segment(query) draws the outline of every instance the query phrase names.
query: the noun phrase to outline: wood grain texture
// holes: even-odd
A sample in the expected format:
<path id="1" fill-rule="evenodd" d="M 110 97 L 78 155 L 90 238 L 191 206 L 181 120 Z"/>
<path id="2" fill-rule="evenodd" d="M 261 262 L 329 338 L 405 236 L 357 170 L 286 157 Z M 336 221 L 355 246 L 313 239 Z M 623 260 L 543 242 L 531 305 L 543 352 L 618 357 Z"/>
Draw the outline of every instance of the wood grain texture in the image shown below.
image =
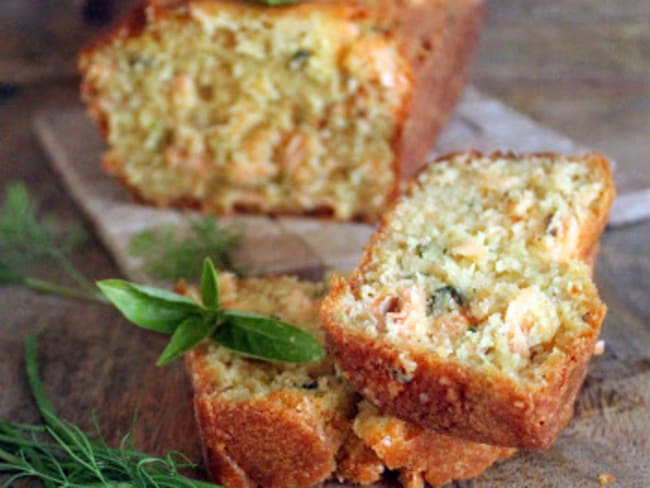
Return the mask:
<path id="1" fill-rule="evenodd" d="M 544 1 L 534 0 L 497 0 L 490 3 L 474 71 L 474 82 L 482 89 L 535 119 L 541 121 L 598 150 L 603 151 L 620 162 L 630 176 L 641 184 L 650 184 L 650 174 L 646 159 L 639 156 L 650 153 L 650 138 L 639 136 L 650 133 L 650 4 L 647 0 L 604 1 L 582 0 Z"/>
<path id="2" fill-rule="evenodd" d="M 543 2 L 536 0 L 501 0 L 489 2 L 488 16 L 474 70 L 474 82 L 481 90 L 499 97 L 519 110 L 615 158 L 631 179 L 646 184 L 650 179 L 646 158 L 650 150 L 650 52 L 650 3 L 646 0 L 613 1 L 570 0 Z M 95 410 L 107 436 L 115 442 L 128 428 L 135 406 L 141 404 L 140 419 L 135 430 L 141 448 L 159 454 L 170 448 L 182 448 L 192 456 L 199 456 L 193 421 L 187 414 L 190 408 L 188 383 L 179 364 L 161 370 L 152 365 L 165 339 L 134 329 L 109 308 L 36 295 L 16 287 L 0 288 L 0 419 L 34 421 L 37 417 L 23 377 L 21 344 L 25 332 L 40 332 L 44 374 L 52 401 L 65 417 L 90 428 L 91 411 Z M 597 476 L 608 471 L 619 480 L 610 486 L 640 488 L 650 486 L 647 468 L 650 457 L 650 413 L 647 394 L 650 352 L 650 221 L 605 232 L 595 278 L 609 311 L 602 333 L 608 344 L 604 355 L 593 359 L 575 419 L 553 450 L 540 453 L 525 453 L 495 467 L 475 481 L 455 484 L 464 487 L 598 487 Z M 35 36 L 28 28 L 12 39 L 20 23 L 14 22 L 14 30 L 0 28 L 0 71 L 3 82 L 41 81 L 41 85 L 23 86 L 10 98 L 0 101 L 0 187 L 13 180 L 23 180 L 48 209 L 61 215 L 65 222 L 84 219 L 29 130 L 36 111 L 68 109 L 77 98 L 75 82 L 55 83 L 52 78 L 74 73 L 73 47 Z M 99 240 L 95 237 L 73 257 L 90 278 L 116 277 L 121 273 Z M 40 276 L 56 280 L 65 279 L 57 269 L 44 263 L 31 269 Z M 12 2 L 27 11 L 25 0 L 0 1 L 0 18 L 12 22 L 6 10 Z M 42 13 L 34 7 L 31 14 L 38 17 Z M 48 59 L 51 69 L 41 69 Z"/>

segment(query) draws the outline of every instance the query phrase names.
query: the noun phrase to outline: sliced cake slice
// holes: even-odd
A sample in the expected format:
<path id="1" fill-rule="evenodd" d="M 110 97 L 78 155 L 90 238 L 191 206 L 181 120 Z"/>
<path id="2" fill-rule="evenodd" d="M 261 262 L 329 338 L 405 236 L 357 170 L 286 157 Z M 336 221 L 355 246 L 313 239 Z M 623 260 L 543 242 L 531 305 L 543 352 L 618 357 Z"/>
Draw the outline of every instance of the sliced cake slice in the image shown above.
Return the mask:
<path id="1" fill-rule="evenodd" d="M 322 312 L 330 349 L 340 370 L 361 394 L 385 412 L 439 432 L 491 444 L 529 448 L 547 448 L 572 415 L 575 396 L 583 380 L 606 310 L 598 295 L 587 264 L 605 224 L 615 191 L 608 162 L 596 153 L 577 157 L 548 154 L 518 156 L 500 153 L 490 156 L 471 153 L 448 156 L 430 165 L 412 181 L 408 194 L 395 203 L 386 214 L 351 279 L 336 278 Z"/>
<path id="2" fill-rule="evenodd" d="M 202 438 L 205 456 L 212 479 L 229 488 L 265 488 L 308 487 L 329 479 L 364 485 L 378 481 L 387 469 L 399 470 L 403 484 L 409 488 L 421 488 L 425 479 L 435 485 L 480 474 L 494 462 L 510 454 L 513 450 L 451 438 L 393 419 L 397 426 L 369 406 L 358 408 L 359 397 L 348 383 L 335 370 L 332 360 L 327 357 L 320 363 L 303 365 L 273 364 L 242 357 L 215 345 L 205 344 L 186 355 L 186 361 L 195 392 L 195 411 Z M 306 283 L 287 277 L 239 279 L 223 274 L 221 281 L 222 306 L 277 316 L 324 340 L 324 333 L 319 323 L 319 309 L 326 290 L 323 284 Z M 378 445 L 377 438 L 391 438 L 391 445 Z M 406 458 L 402 453 L 410 446 L 412 453 Z"/>

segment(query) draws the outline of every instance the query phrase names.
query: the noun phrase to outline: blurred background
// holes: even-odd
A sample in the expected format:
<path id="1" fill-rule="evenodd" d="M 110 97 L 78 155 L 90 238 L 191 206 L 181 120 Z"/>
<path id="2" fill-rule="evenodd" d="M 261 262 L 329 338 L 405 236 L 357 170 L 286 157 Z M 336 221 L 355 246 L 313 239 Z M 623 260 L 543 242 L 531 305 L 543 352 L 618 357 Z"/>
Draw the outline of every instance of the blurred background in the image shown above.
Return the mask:
<path id="1" fill-rule="evenodd" d="M 650 151 L 650 116 L 650 0 L 569 0 L 557 1 L 523 0 L 491 0 L 473 71 L 472 82 L 478 88 L 505 101 L 517 109 L 591 147 L 601 150 L 635 172 L 647 174 L 645 161 L 638 160 Z M 108 24 L 123 14 L 135 0 L 1 0 L 0 8 L 0 100 L 17 91 L 38 93 L 42 104 L 61 102 L 75 96 L 75 55 L 80 46 Z M 24 103 L 20 111 L 29 111 L 32 104 Z"/>
<path id="2" fill-rule="evenodd" d="M 74 62 L 76 50 L 100 29 L 123 14 L 134 0 L 3 0 L 0 4 L 0 82 L 12 84 L 32 83 L 49 79 L 71 78 L 75 73 Z"/>

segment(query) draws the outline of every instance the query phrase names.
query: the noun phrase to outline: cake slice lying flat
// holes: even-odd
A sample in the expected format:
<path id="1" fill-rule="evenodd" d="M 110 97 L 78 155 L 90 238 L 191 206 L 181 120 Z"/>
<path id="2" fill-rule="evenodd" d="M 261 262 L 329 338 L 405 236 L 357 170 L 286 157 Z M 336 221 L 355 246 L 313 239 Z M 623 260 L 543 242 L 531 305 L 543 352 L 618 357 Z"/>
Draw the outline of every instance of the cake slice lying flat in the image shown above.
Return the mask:
<path id="1" fill-rule="evenodd" d="M 553 154 L 521 156 L 496 154 L 488 157 L 471 153 L 451 156 L 431 164 L 414 179 L 407 195 L 396 202 L 385 215 L 359 266 L 349 280 L 338 278 L 323 306 L 323 322 L 337 366 L 360 393 L 385 412 L 439 432 L 491 444 L 530 448 L 547 448 L 572 415 L 575 396 L 583 380 L 606 309 L 598 295 L 587 263 L 605 224 L 614 193 L 608 161 L 594 154 L 573 158 Z"/>
<path id="2" fill-rule="evenodd" d="M 461 93 L 482 16 L 483 0 L 302 0 L 275 7 L 248 0 L 144 0 L 122 24 L 83 51 L 80 60 L 83 97 L 109 146 L 103 164 L 142 199 L 157 205 L 194 206 L 223 214 L 241 210 L 269 213 L 328 214 L 340 219 L 373 219 L 399 189 L 402 182 L 424 163 L 439 131 Z"/>
<path id="3" fill-rule="evenodd" d="M 195 409 L 209 470 L 214 480 L 230 488 L 254 488 L 308 487 L 331 478 L 350 483 L 367 484 L 378 481 L 387 468 L 400 470 L 403 483 L 409 488 L 421 488 L 425 479 L 435 485 L 480 474 L 494 462 L 513 453 L 512 449 L 483 445 L 430 432 L 380 414 L 370 406 L 362 407 L 356 420 L 359 398 L 348 383 L 336 373 L 330 357 L 311 365 L 284 365 L 262 362 L 238 356 L 216 346 L 205 344 L 185 356 L 195 391 Z M 238 280 L 229 275 L 222 275 L 221 286 L 223 306 L 277 316 L 302 328 L 323 340 L 323 331 L 319 324 L 319 311 L 325 288 L 321 285 L 299 282 L 290 278 L 275 278 Z M 391 444 L 377 442 L 378 437 L 391 439 Z"/>
<path id="4" fill-rule="evenodd" d="M 471 478 L 479 475 L 496 460 L 511 457 L 515 449 L 476 443 L 426 430 L 392 416 L 383 414 L 375 407 L 366 401 L 362 401 L 358 407 L 358 412 L 353 421 L 353 430 L 356 436 L 380 458 L 387 468 L 400 471 L 400 482 L 405 486 L 415 488 L 423 486 L 425 482 L 432 486 L 441 486 L 455 479 Z"/>

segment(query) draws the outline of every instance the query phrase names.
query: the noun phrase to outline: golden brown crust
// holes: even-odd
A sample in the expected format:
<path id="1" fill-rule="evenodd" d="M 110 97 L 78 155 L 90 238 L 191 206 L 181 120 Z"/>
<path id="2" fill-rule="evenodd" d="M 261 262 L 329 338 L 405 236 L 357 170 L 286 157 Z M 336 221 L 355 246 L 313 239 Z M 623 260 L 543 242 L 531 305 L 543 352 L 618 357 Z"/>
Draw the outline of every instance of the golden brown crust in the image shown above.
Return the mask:
<path id="1" fill-rule="evenodd" d="M 332 432 L 319 431 L 317 418 L 302 418 L 295 413 L 305 399 L 296 395 L 292 398 L 274 398 L 231 404 L 220 401 L 211 402 L 209 398 L 204 396 L 197 399 L 198 407 L 206 411 L 204 415 L 211 427 L 204 439 L 207 446 L 237 460 L 238 466 L 257 485 L 272 488 L 279 488 L 287 486 L 310 486 L 328 477 L 335 469 L 335 456 L 341 440 L 331 437 Z M 234 484 L 221 473 L 213 473 L 214 478 L 230 487 Z"/>
<path id="2" fill-rule="evenodd" d="M 244 4 L 241 0 L 142 0 L 128 12 L 112 29 L 101 33 L 80 51 L 80 59 L 86 59 L 103 47 L 114 42 L 136 37 L 150 24 L 166 18 L 181 16 L 189 18 L 187 7 L 191 4 L 203 4 L 204 8 L 218 9 L 223 5 L 234 7 Z M 313 0 L 302 0 L 301 2 L 281 8 L 258 5 L 252 5 L 268 14 L 281 15 L 288 10 L 306 12 L 316 9 L 320 10 L 327 9 L 336 12 L 338 16 L 350 18 L 363 14 L 364 12 L 361 6 L 345 2 Z M 84 70 L 82 61 L 80 68 L 83 74 Z"/>
<path id="3" fill-rule="evenodd" d="M 471 442 L 425 430 L 393 417 L 383 416 L 374 409 L 365 407 L 371 413 L 358 415 L 354 425 L 354 431 L 386 464 L 389 469 L 400 469 L 408 466 L 405 485 L 418 484 L 418 479 L 413 477 L 418 472 L 431 486 L 439 486 L 455 480 L 471 478 L 479 475 L 496 461 L 510 457 L 515 453 L 515 449 Z"/>
<path id="4" fill-rule="evenodd" d="M 371 448 L 366 444 L 350 430 L 348 435 L 338 454 L 337 461 L 336 477 L 339 481 L 344 482 L 366 485 L 379 481 L 385 470 L 384 462 L 378 458 Z"/>
<path id="5" fill-rule="evenodd" d="M 254 398 L 238 401 L 219 398 L 211 387 L 210 374 L 204 363 L 201 347 L 187 355 L 186 359 L 195 390 L 195 411 L 200 430 L 208 467 L 212 477 L 230 488 L 261 486 L 268 488 L 280 488 L 288 486 L 303 487 L 311 486 L 329 477 L 336 467 L 336 455 L 343 440 L 348 411 L 343 410 L 334 414 L 337 418 L 330 418 L 307 396 L 298 392 L 283 391 L 275 392 L 258 399 Z"/>
<path id="6" fill-rule="evenodd" d="M 112 171 L 111 167 L 111 163 L 104 162 L 104 168 L 108 173 L 112 173 L 118 182 L 130 193 L 134 200 L 140 203 L 154 206 L 159 208 L 170 207 L 191 210 L 199 210 L 207 213 L 224 214 L 223 209 L 209 205 L 204 202 L 185 197 L 181 198 L 163 201 L 153 201 L 144 197 L 139 189 L 127 181 L 125 177 Z M 334 220 L 333 212 L 331 208 L 321 207 L 313 210 L 300 212 L 290 209 L 278 210 L 264 214 L 271 217 L 313 217 L 325 220 Z M 376 214 L 364 213 L 355 216 L 351 221 L 371 224 L 376 222 L 377 218 Z M 238 215 L 251 215 L 260 213 L 255 208 L 238 205 L 236 211 Z"/>
<path id="7" fill-rule="evenodd" d="M 598 256 L 599 251 L 600 247 L 598 242 L 594 246 L 583 255 L 582 260 L 591 268 L 592 272 L 592 276 L 594 276 L 596 263 Z"/>
<path id="8" fill-rule="evenodd" d="M 208 395 L 194 395 L 194 405 L 195 417 L 200 433 L 203 455 L 206 464 L 207 470 L 213 480 L 218 480 L 230 488 L 254 488 L 258 485 L 252 481 L 244 470 L 227 453 L 226 449 L 218 441 L 219 437 L 216 431 L 216 425 L 213 420 L 214 416 L 212 408 L 212 403 Z"/>
<path id="9" fill-rule="evenodd" d="M 373 18 L 387 38 L 398 39 L 404 56 L 410 65 L 414 80 L 414 88 L 397 114 L 395 134 L 392 144 L 395 156 L 393 165 L 395 181 L 390 200 L 401 192 L 404 181 L 423 165 L 436 140 L 437 135 L 449 116 L 462 91 L 467 75 L 483 16 L 484 0 L 436 0 L 408 3 L 391 0 L 357 0 L 353 2 L 337 0 L 303 0 L 294 5 L 279 7 L 256 6 L 261 10 L 276 15 L 282 15 L 288 11 L 330 11 L 336 16 L 349 19 L 360 18 Z M 109 131 L 106 110 L 101 106 L 98 90 L 86 75 L 91 65 L 90 60 L 94 53 L 111 43 L 137 36 L 151 23 L 172 16 L 185 16 L 188 5 L 203 0 L 148 0 L 138 6 L 116 27 L 100 37 L 81 51 L 79 64 L 83 79 L 81 87 L 82 97 L 87 104 L 87 111 L 97 124 L 104 139 L 108 139 Z M 199 208 L 220 214 L 227 213 L 225 209 L 206 206 L 201 202 L 185 198 L 154 201 L 142 198 L 141 192 L 135 191 L 139 199 L 156 205 Z M 203 3 L 214 9 L 243 4 L 236 0 L 221 0 Z M 352 220 L 375 222 L 379 216 L 375 211 L 356 214 Z M 307 214 L 322 217 L 332 216 L 333 208 L 321 208 Z M 298 209 L 279 209 L 272 214 L 285 215 L 306 214 Z M 260 212 L 259 208 L 239 208 L 237 212 Z M 126 188 L 133 192 L 134 186 L 126 183 Z M 105 161 L 104 166 L 110 169 L 111 161 Z"/>
<path id="10" fill-rule="evenodd" d="M 403 370 L 402 351 L 393 345 L 379 342 L 355 329 L 346 329 L 334 316 L 336 305 L 348 291 L 359 285 L 359 277 L 372 258 L 370 250 L 382 239 L 391 218 L 391 212 L 398 202 L 394 202 L 383 214 L 378 229 L 372 237 L 357 269 L 349 281 L 339 278 L 333 279 L 330 293 L 323 303 L 321 320 L 326 331 L 328 347 L 344 377 L 366 398 L 384 412 L 409 421 L 423 428 L 477 442 L 530 449 L 544 449 L 549 447 L 572 416 L 575 398 L 584 379 L 607 308 L 603 303 L 584 318 L 590 327 L 588 331 L 576 339 L 570 350 L 546 367 L 545 384 L 529 390 L 503 374 L 495 377 L 475 374 L 470 367 L 452 359 L 443 359 L 435 355 L 412 351 L 410 358 L 417 364 L 412 380 L 405 382 L 395 373 Z M 593 166 L 597 170 L 604 171 L 606 188 L 590 223 L 582 223 L 579 245 L 568 259 L 588 260 L 597 250 L 597 241 L 607 221 L 615 190 L 608 160 L 596 152 L 570 159 Z M 521 157 L 512 153 L 495 152 L 488 156 L 492 159 Z M 413 177 L 405 194 L 410 194 L 418 183 Z M 552 153 L 535 153 L 526 156 L 532 157 L 559 156 Z M 439 157 L 434 163 L 450 159 L 460 153 Z M 484 157 L 479 151 L 465 153 L 476 158 Z"/>
<path id="11" fill-rule="evenodd" d="M 438 134 L 449 117 L 462 92 L 470 67 L 484 13 L 485 6 L 483 0 L 465 0 L 455 2 L 437 1 L 422 2 L 420 7 L 402 13 L 400 29 L 405 39 L 406 53 L 414 68 L 416 88 L 404 124 L 399 142 L 396 146 L 398 179 L 405 181 L 423 166 L 429 153 L 432 149 Z M 401 10 L 399 2 L 391 2 L 397 9 Z"/>
<path id="12" fill-rule="evenodd" d="M 364 485 L 374 483 L 380 479 L 386 468 L 400 470 L 406 486 L 413 486 L 425 480 L 434 487 L 453 480 L 478 476 L 497 460 L 508 457 L 514 453 L 513 449 L 474 443 L 437 434 L 393 418 L 382 424 L 367 423 L 353 432 L 348 418 L 351 413 L 342 411 L 339 419 L 328 428 L 316 412 L 305 415 L 310 409 L 307 398 L 299 393 L 282 392 L 257 400 L 234 402 L 218 398 L 210 374 L 205 366 L 203 352 L 200 348 L 186 355 L 186 364 L 192 376 L 195 392 L 194 406 L 207 467 L 212 478 L 229 488 L 254 488 L 258 486 L 277 488 L 285 486 L 310 486 L 329 478 L 332 473 L 340 481 Z M 393 441 L 389 447 L 383 442 L 388 436 Z"/>

